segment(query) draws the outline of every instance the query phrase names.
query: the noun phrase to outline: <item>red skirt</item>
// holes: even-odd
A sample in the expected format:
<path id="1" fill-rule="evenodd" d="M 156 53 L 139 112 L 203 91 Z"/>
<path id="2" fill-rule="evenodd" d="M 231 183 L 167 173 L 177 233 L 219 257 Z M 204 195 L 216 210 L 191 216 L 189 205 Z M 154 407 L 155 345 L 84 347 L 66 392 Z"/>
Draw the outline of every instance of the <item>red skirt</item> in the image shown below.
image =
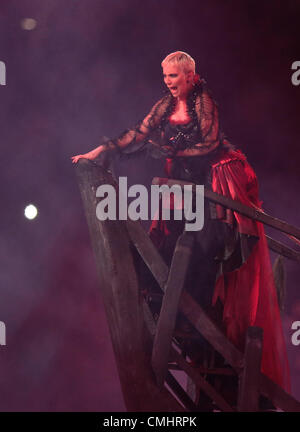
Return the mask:
<path id="1" fill-rule="evenodd" d="M 246 262 L 237 270 L 224 274 L 217 280 L 213 298 L 213 305 L 220 299 L 224 307 L 223 318 L 225 325 L 227 336 L 236 346 L 243 350 L 245 341 L 245 334 L 248 326 L 260 326 L 263 330 L 262 371 L 270 378 L 288 392 L 290 391 L 290 382 L 288 362 L 277 297 L 267 242 L 263 224 L 252 220 L 236 212 L 216 206 L 218 218 L 236 227 L 240 233 L 255 236 L 259 238 Z M 212 188 L 214 192 L 239 201 L 243 204 L 261 209 L 261 203 L 258 198 L 258 184 L 256 176 L 253 170 L 242 153 L 238 151 L 230 151 L 212 164 Z"/>
<path id="2" fill-rule="evenodd" d="M 216 218 L 230 226 L 241 235 L 258 238 L 250 254 L 238 269 L 221 274 L 217 279 L 212 300 L 213 307 L 219 299 L 223 305 L 223 320 L 226 333 L 229 340 L 243 352 L 244 348 L 246 331 L 249 326 L 260 326 L 263 330 L 262 372 L 289 393 L 290 387 L 289 368 L 277 297 L 267 242 L 262 224 L 216 204 Z M 245 156 L 239 151 L 229 151 L 219 152 L 215 159 L 210 161 L 211 169 L 210 173 L 212 188 L 214 192 L 239 201 L 248 206 L 261 209 L 261 203 L 258 198 L 258 183 L 254 171 L 248 163 Z M 160 220 L 153 222 L 150 234 L 157 246 L 159 243 L 159 232 L 162 238 L 168 234 L 165 223 Z"/>

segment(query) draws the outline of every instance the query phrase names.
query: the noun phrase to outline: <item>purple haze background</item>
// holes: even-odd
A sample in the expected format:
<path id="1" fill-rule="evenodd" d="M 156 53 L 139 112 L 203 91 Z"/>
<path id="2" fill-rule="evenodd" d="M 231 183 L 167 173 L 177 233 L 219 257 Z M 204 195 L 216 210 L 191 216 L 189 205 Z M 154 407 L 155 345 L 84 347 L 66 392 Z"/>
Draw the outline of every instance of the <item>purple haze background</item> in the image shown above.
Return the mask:
<path id="1" fill-rule="evenodd" d="M 7 346 L 0 348 L 0 411 L 7 411 L 93 411 L 116 411 L 125 409 L 120 388 L 86 224 L 70 156 L 87 151 L 96 146 L 101 135 L 113 137 L 143 117 L 160 96 L 163 89 L 160 62 L 169 52 L 177 50 L 187 51 L 196 59 L 199 73 L 206 79 L 220 107 L 223 128 L 232 142 L 246 153 L 258 176 L 265 210 L 271 214 L 299 226 L 300 204 L 298 200 L 300 155 L 299 145 L 300 127 L 299 116 L 300 88 L 291 84 L 291 63 L 299 59 L 300 30 L 299 25 L 300 1 L 234 0 L 169 1 L 105 0 L 2 0 L 0 6 L 0 59 L 7 64 L 7 86 L 0 86 L 1 166 L 2 195 L 0 261 L 0 320 L 5 322 L 7 330 Z M 291 322 L 300 319 L 299 266 L 292 261 L 286 264 L 288 290 L 285 313 L 283 319 L 293 382 L 293 394 L 300 399 L 300 348 L 291 344 Z M 148 162 L 139 159 L 118 163 L 119 174 L 128 174 L 130 182 L 148 183 L 153 175 L 161 173 L 161 163 L 155 162 L 150 168 Z M 24 206 L 31 202 L 39 207 L 39 217 L 32 222 L 23 217 Z M 37 20 L 37 27 L 32 31 L 21 30 L 20 21 L 27 16 Z"/>

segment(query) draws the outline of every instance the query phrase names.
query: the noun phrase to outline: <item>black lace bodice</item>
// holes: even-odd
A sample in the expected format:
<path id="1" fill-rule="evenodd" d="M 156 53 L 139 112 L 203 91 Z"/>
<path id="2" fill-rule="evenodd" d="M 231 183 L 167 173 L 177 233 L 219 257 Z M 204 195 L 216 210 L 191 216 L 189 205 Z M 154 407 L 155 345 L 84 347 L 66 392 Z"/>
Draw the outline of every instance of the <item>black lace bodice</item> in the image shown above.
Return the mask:
<path id="1" fill-rule="evenodd" d="M 207 89 L 204 81 L 200 81 L 192 90 L 187 99 L 187 106 L 189 117 L 192 120 L 187 124 L 174 124 L 170 123 L 169 118 L 175 108 L 176 103 L 176 99 L 169 93 L 157 102 L 153 107 L 148 115 L 134 127 L 125 131 L 117 138 L 110 141 L 123 153 L 127 154 L 133 153 L 142 149 L 149 143 L 164 154 L 165 147 L 170 147 L 174 157 L 177 150 L 182 150 L 196 148 L 199 153 L 204 155 L 213 151 L 222 145 L 223 139 L 223 135 L 220 131 L 219 126 L 218 106 Z"/>
<path id="2" fill-rule="evenodd" d="M 175 124 L 169 121 L 165 125 L 163 137 L 164 143 L 167 146 L 171 146 L 177 150 L 184 150 L 188 148 L 193 148 L 198 143 L 202 141 L 201 131 L 199 131 L 198 125 L 196 122 L 192 121 L 186 124 Z"/>

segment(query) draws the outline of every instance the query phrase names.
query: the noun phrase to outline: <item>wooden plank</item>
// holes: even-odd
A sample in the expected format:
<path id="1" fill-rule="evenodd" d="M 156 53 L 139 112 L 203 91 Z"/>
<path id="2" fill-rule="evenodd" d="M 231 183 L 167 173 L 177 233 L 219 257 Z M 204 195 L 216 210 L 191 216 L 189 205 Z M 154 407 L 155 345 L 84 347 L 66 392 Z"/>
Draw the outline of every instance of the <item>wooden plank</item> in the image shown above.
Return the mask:
<path id="1" fill-rule="evenodd" d="M 262 394 L 266 397 L 271 400 L 274 406 L 283 410 L 287 412 L 300 412 L 300 402 L 294 398 L 275 383 L 264 374 L 262 372 L 260 375 L 260 386 L 259 386 L 261 394 Z"/>
<path id="2" fill-rule="evenodd" d="M 99 221 L 96 216 L 96 209 L 98 202 L 96 191 L 101 184 L 111 184 L 117 192 L 117 186 L 112 177 L 102 167 L 82 158 L 74 167 L 76 172 L 94 251 L 102 296 L 104 303 L 124 399 L 128 411 L 182 411 L 182 407 L 172 395 L 165 389 L 158 390 L 155 382 L 154 375 L 151 370 L 151 353 L 146 350 L 145 343 L 146 338 L 143 311 L 141 306 L 138 280 L 135 270 L 131 249 L 132 249 L 125 222 L 119 221 Z"/>
<path id="3" fill-rule="evenodd" d="M 183 291 L 180 301 L 180 311 L 183 312 L 186 317 L 200 334 L 202 334 L 205 338 L 226 360 L 236 371 L 240 371 L 244 364 L 242 353 L 233 345 L 207 315 L 198 303 L 185 291 Z"/>
<path id="4" fill-rule="evenodd" d="M 199 305 L 192 298 L 188 293 L 184 292 L 181 297 L 179 305 L 179 309 L 194 326 L 199 333 L 203 335 L 214 348 L 219 351 L 232 367 L 239 371 L 243 365 L 243 357 L 242 355 L 233 344 L 228 341 L 224 335 L 210 319 Z M 161 266 L 162 271 L 166 272 L 166 265 L 158 252 L 155 248 L 149 247 L 146 242 L 139 242 L 139 247 L 138 251 L 143 259 L 148 260 L 148 263 L 155 260 L 158 268 Z M 153 272 L 153 274 L 163 291 L 165 291 L 165 284 L 161 283 L 161 270 Z M 155 258 L 148 259 L 148 255 L 155 255 Z M 152 242 L 148 237 L 148 243 Z M 151 263 L 149 267 L 151 271 Z M 149 252 L 150 248 L 151 248 L 151 252 Z"/>
<path id="5" fill-rule="evenodd" d="M 152 313 L 148 305 L 145 300 L 146 299 L 142 299 L 142 308 L 144 317 L 144 321 L 147 329 L 152 340 L 154 338 L 156 331 L 156 324 L 153 317 Z"/>
<path id="6" fill-rule="evenodd" d="M 175 394 L 182 403 L 186 409 L 190 411 L 194 411 L 194 412 L 198 410 L 196 405 L 195 404 L 189 396 L 184 390 L 175 378 L 170 372 L 167 372 L 166 377 L 166 383 Z"/>
<path id="7" fill-rule="evenodd" d="M 206 393 L 216 404 L 222 411 L 227 412 L 231 412 L 235 411 L 218 392 L 214 389 L 212 385 L 202 377 L 200 373 L 194 368 L 174 349 L 172 349 L 172 356 L 176 361 L 177 363 L 186 373 L 193 381 L 196 385 L 198 387 Z"/>
<path id="8" fill-rule="evenodd" d="M 216 404 L 221 410 L 226 412 L 230 412 L 235 411 L 225 400 L 222 396 L 218 394 L 216 390 L 202 377 L 197 368 L 195 368 L 188 363 L 172 346 L 171 348 L 171 356 L 172 360 L 176 361 L 180 369 L 183 370 L 194 383 L 194 384 L 206 393 Z M 154 338 L 156 331 L 156 325 L 151 312 L 147 303 L 143 299 L 143 309 L 145 320 L 146 325 L 148 330 L 151 337 Z"/>
<path id="9" fill-rule="evenodd" d="M 145 263 L 161 287 L 164 287 L 167 281 L 169 271 L 168 267 L 162 259 L 156 248 L 143 228 L 139 222 L 135 221 L 127 220 L 126 223 L 128 232 L 131 240 L 134 245 Z"/>
<path id="10" fill-rule="evenodd" d="M 172 260 L 168 279 L 157 325 L 152 354 L 152 366 L 156 376 L 158 386 L 162 387 L 167 371 L 167 366 L 169 358 L 169 353 L 177 315 L 180 296 L 183 289 L 192 253 L 194 238 L 192 233 L 185 232 L 178 238 Z"/>
<path id="11" fill-rule="evenodd" d="M 205 313 L 201 307 L 196 303 L 188 293 L 184 292 L 181 297 L 181 300 L 179 305 L 180 311 L 184 313 L 188 320 L 190 320 L 199 333 L 203 335 L 208 341 L 212 345 L 221 353 L 231 366 L 239 370 L 243 365 L 243 356 L 230 341 L 225 338 L 223 333 L 214 324 Z M 150 270 L 152 271 L 151 262 L 155 260 L 157 268 L 163 270 L 154 271 L 153 274 L 163 291 L 165 291 L 165 285 L 162 281 L 161 273 L 167 271 L 166 265 L 157 250 L 147 243 L 152 243 L 148 237 L 148 242 L 139 241 L 137 236 L 136 241 L 140 245 L 138 250 L 142 258 L 146 261 L 148 261 Z"/>
<path id="12" fill-rule="evenodd" d="M 187 376 L 187 380 L 186 391 L 189 397 L 195 402 L 197 401 L 198 392 L 196 384 L 194 382 L 190 376 Z"/>
<path id="13" fill-rule="evenodd" d="M 287 393 L 280 387 L 270 380 L 267 376 L 260 372 L 260 393 L 271 400 L 274 405 L 285 411 L 300 412 L 300 402 Z M 214 346 L 217 351 L 219 351 L 232 367 L 239 373 L 240 373 L 243 366 L 243 355 L 226 339 L 222 340 L 225 336 L 216 328 L 217 340 L 215 345 L 214 340 L 213 332 L 208 331 L 211 335 L 207 334 L 207 340 Z M 181 295 L 181 302 L 179 306 L 181 312 L 186 313 L 187 317 L 197 330 L 204 335 L 203 330 L 205 331 L 206 325 L 205 313 L 201 310 L 199 311 L 200 306 L 191 298 L 189 300 L 187 292 L 185 298 Z M 148 305 L 144 302 L 143 308 L 146 321 L 148 329 L 152 327 L 151 334 L 153 338 L 155 334 L 155 323 Z M 199 326 L 197 320 L 198 313 L 200 320 Z M 187 374 L 191 370 L 187 368 L 185 370 Z M 172 349 L 171 355 L 175 355 L 173 350 Z M 191 309 L 194 313 L 189 313 Z M 203 328 L 201 328 L 201 323 L 203 323 Z M 223 347 L 223 342 L 225 343 L 225 347 Z M 193 375 L 194 379 L 196 379 L 194 373 Z M 200 385 L 201 380 L 197 383 Z M 182 364 L 180 367 L 183 369 Z"/>
<path id="14" fill-rule="evenodd" d="M 193 364 L 194 369 L 201 374 L 203 374 L 208 375 L 206 374 L 213 375 L 231 376 L 235 375 L 233 369 L 225 368 L 209 368 L 198 365 L 194 366 Z M 171 370 L 183 370 L 175 363 L 169 363 L 168 365 L 168 369 Z"/>
<path id="15" fill-rule="evenodd" d="M 260 394 L 259 389 L 259 383 L 261 366 L 263 335 L 262 328 L 257 327 L 249 327 L 247 331 L 245 351 L 245 365 L 240 378 L 240 382 L 238 400 L 238 411 L 245 412 L 255 412 L 259 410 L 259 398 Z"/>
<path id="16" fill-rule="evenodd" d="M 233 200 L 229 198 L 216 193 L 204 187 L 204 196 L 211 201 L 238 212 L 254 220 L 256 220 L 287 234 L 290 234 L 300 240 L 300 229 L 286 222 L 279 219 L 273 217 L 265 213 L 261 209 L 254 207 L 249 207 L 243 204 L 236 200 Z M 184 186 L 185 185 L 192 185 L 194 190 L 196 185 L 194 183 L 177 180 L 173 180 L 165 178 L 161 178 L 155 177 L 152 182 L 152 184 L 159 185 L 165 184 L 169 186 L 178 185 Z"/>
<path id="17" fill-rule="evenodd" d="M 300 263 L 300 252 L 296 251 L 280 242 L 266 235 L 267 240 L 269 248 L 275 252 L 289 259 L 296 261 Z"/>
<path id="18" fill-rule="evenodd" d="M 193 340 L 197 341 L 201 340 L 201 337 L 197 331 L 191 333 L 178 330 L 175 329 L 173 336 L 177 338 L 183 338 L 187 340 Z"/>
<path id="19" fill-rule="evenodd" d="M 300 240 L 293 236 L 288 234 L 285 235 L 288 237 L 288 238 L 299 246 L 300 246 Z"/>

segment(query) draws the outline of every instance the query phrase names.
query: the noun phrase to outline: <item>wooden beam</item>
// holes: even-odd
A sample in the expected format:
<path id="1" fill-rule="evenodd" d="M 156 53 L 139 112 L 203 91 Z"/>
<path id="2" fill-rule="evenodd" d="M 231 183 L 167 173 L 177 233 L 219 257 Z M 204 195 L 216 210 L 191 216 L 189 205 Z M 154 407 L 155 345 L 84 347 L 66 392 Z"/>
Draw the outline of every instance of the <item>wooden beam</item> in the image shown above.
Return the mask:
<path id="1" fill-rule="evenodd" d="M 239 370 L 243 364 L 242 354 L 224 337 L 224 335 L 210 319 L 205 313 L 198 303 L 194 301 L 188 293 L 184 292 L 181 297 L 179 307 L 186 317 L 203 336 L 217 349 L 232 366 Z M 165 263 L 156 248 L 152 249 L 152 242 L 148 237 L 148 242 L 140 242 L 137 235 L 135 240 L 139 245 L 138 251 L 143 259 L 147 260 L 150 269 L 152 272 L 151 261 L 155 261 L 156 265 L 156 269 L 153 274 L 163 291 L 165 291 L 165 284 L 161 281 L 165 279 L 160 276 L 164 271 L 166 276 L 167 267 Z M 148 258 L 153 253 L 153 257 L 150 259 Z M 203 328 L 200 327 L 203 323 Z"/>
<path id="2" fill-rule="evenodd" d="M 198 303 L 185 291 L 182 292 L 180 303 L 180 311 L 183 312 L 186 317 L 200 334 L 202 334 L 205 338 L 226 360 L 236 371 L 240 372 L 240 371 L 244 364 L 242 353 L 228 340 L 224 334 L 207 315 Z"/>
<path id="3" fill-rule="evenodd" d="M 168 267 L 162 259 L 156 248 L 150 239 L 148 235 L 144 229 L 138 221 L 127 220 L 126 223 L 128 232 L 131 240 L 134 245 L 145 263 L 161 287 L 164 287 L 167 281 L 169 271 Z"/>
<path id="4" fill-rule="evenodd" d="M 260 386 L 259 384 L 260 391 L 266 398 L 270 399 L 275 406 L 287 412 L 300 412 L 300 402 L 294 398 L 275 383 L 264 374 L 262 372 L 260 375 Z"/>
<path id="5" fill-rule="evenodd" d="M 298 401 L 268 378 L 265 374 L 260 373 L 260 384 L 259 386 L 261 394 L 271 400 L 275 406 L 285 411 L 291 411 L 300 412 L 300 402 Z M 207 335 L 207 339 L 223 356 L 236 371 L 238 373 L 240 373 L 244 364 L 243 359 L 243 355 L 227 340 L 219 329 L 216 329 L 217 333 L 217 340 L 215 345 L 214 342 L 214 337 L 210 338 L 208 334 Z M 199 306 L 187 293 L 183 293 L 179 307 L 182 313 L 186 313 L 186 316 L 198 331 L 204 335 L 203 330 L 206 331 L 206 318 L 209 319 Z M 152 329 L 151 332 L 152 338 L 155 335 L 156 327 L 151 313 L 147 304 L 144 301 L 143 309 L 147 327 Z M 164 266 L 165 264 L 156 249 L 156 251 Z M 174 354 L 177 359 L 176 355 L 172 349 L 171 356 Z M 200 320 L 198 323 L 197 319 L 199 315 Z M 222 346 L 224 342 L 226 346 Z M 199 381 L 197 385 L 201 385 Z M 212 333 L 208 330 L 207 333 Z"/>
<path id="6" fill-rule="evenodd" d="M 267 240 L 269 248 L 275 252 L 287 258 L 295 261 L 300 263 L 300 252 L 296 251 L 280 242 L 266 235 Z"/>
<path id="7" fill-rule="evenodd" d="M 265 213 L 261 209 L 254 207 L 250 207 L 237 201 L 216 193 L 204 187 L 204 197 L 217 204 L 219 204 L 234 211 L 236 211 L 254 220 L 256 220 L 287 234 L 290 234 L 300 240 L 300 229 L 286 222 L 279 219 L 273 217 Z M 195 183 L 188 182 L 177 180 L 173 180 L 165 178 L 161 178 L 155 177 L 152 182 L 152 184 L 159 185 L 165 184 L 169 186 L 178 185 L 184 186 L 185 185 L 192 185 L 194 190 L 196 186 Z"/>
<path id="8" fill-rule="evenodd" d="M 202 334 L 215 349 L 221 353 L 231 366 L 238 370 L 242 369 L 243 363 L 243 356 L 232 343 L 226 339 L 226 337 L 210 319 L 197 302 L 195 302 L 189 294 L 183 291 L 179 305 L 180 311 L 184 313 L 186 317 L 194 326 L 199 333 Z M 148 262 L 149 269 L 152 271 L 151 262 L 155 262 L 155 266 L 153 274 L 163 291 L 165 291 L 165 284 L 162 282 L 166 276 L 167 268 L 165 263 L 156 248 L 152 249 L 152 241 L 148 238 L 148 242 L 139 240 L 139 236 L 135 234 L 135 243 L 139 245 L 138 250 L 142 258 Z M 164 273 L 164 277 L 160 276 Z M 129 231 L 130 235 L 132 231 Z"/>
<path id="9" fill-rule="evenodd" d="M 176 361 L 177 363 L 186 373 L 193 381 L 197 387 L 198 387 L 202 390 L 209 396 L 211 400 L 213 400 L 220 409 L 225 412 L 231 412 L 235 411 L 226 401 L 214 388 L 209 382 L 205 380 L 197 370 L 197 369 L 192 366 L 174 349 L 172 349 L 172 356 Z"/>
<path id="10" fill-rule="evenodd" d="M 243 356 L 237 349 L 225 336 L 210 319 L 197 302 L 195 302 L 189 294 L 183 291 L 179 305 L 179 309 L 194 326 L 199 333 L 204 336 L 211 345 L 218 351 L 219 351 L 232 367 L 239 371 L 243 366 Z M 148 242 L 144 241 L 140 241 L 138 235 L 136 235 L 135 242 L 139 244 L 138 250 L 142 258 L 148 262 L 149 269 L 152 271 L 151 262 L 155 261 L 155 268 L 153 274 L 163 291 L 165 291 L 165 285 L 162 281 L 166 275 L 167 267 L 165 263 L 156 248 L 152 249 L 152 241 L 148 238 Z M 165 276 L 161 278 L 161 274 L 164 274 Z M 151 253 L 153 256 L 150 260 Z"/>
<path id="11" fill-rule="evenodd" d="M 202 376 L 197 367 L 195 368 L 188 363 L 175 349 L 176 348 L 171 347 L 171 351 L 170 355 L 172 359 L 178 364 L 179 368 L 185 372 L 193 381 L 195 385 L 205 392 L 216 404 L 222 411 L 229 412 L 235 411 L 226 401 Z M 143 299 L 143 309 L 145 321 L 148 330 L 151 337 L 154 338 L 156 331 L 156 324 L 154 320 L 151 312 L 147 303 Z"/>
<path id="12" fill-rule="evenodd" d="M 144 318 L 140 300 L 139 286 L 132 255 L 130 239 L 124 222 L 107 220 L 103 221 L 98 220 L 96 216 L 96 209 L 98 201 L 96 194 L 97 187 L 103 184 L 111 184 L 117 192 L 117 186 L 112 177 L 102 167 L 82 158 L 75 167 L 94 252 L 99 279 L 101 292 L 104 303 L 124 399 L 128 411 L 182 411 L 182 407 L 166 389 L 158 390 L 151 368 L 151 358 L 145 346 L 146 340 Z"/>
<path id="13" fill-rule="evenodd" d="M 179 301 L 184 285 L 190 262 L 194 240 L 194 237 L 192 233 L 185 232 L 178 238 L 172 260 L 168 279 L 157 325 L 152 354 L 152 366 L 156 376 L 158 386 L 161 387 L 166 376 L 170 349 L 178 311 L 178 307 Z"/>
<path id="14" fill-rule="evenodd" d="M 238 411 L 245 412 L 255 412 L 259 410 L 259 398 L 260 394 L 259 389 L 259 383 L 261 366 L 263 335 L 262 329 L 258 327 L 249 327 L 247 331 L 245 351 L 245 365 L 242 373 L 240 377 L 240 382 L 238 400 Z"/>
<path id="15" fill-rule="evenodd" d="M 189 396 L 184 390 L 175 378 L 170 372 L 166 372 L 166 383 L 182 403 L 187 410 L 192 411 L 198 411 L 196 404 L 195 404 Z"/>

